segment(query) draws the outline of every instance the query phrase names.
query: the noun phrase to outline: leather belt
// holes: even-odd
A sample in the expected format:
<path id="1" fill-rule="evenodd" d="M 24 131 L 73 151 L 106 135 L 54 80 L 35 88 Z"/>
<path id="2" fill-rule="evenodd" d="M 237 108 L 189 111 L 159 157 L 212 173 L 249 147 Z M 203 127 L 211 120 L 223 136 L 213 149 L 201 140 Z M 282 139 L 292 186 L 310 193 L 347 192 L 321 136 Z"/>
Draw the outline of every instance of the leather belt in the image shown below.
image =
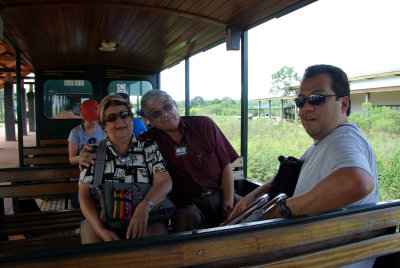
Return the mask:
<path id="1" fill-rule="evenodd" d="M 202 192 L 201 191 L 200 196 L 202 198 L 208 196 L 214 195 L 217 191 L 218 190 L 206 190 Z"/>

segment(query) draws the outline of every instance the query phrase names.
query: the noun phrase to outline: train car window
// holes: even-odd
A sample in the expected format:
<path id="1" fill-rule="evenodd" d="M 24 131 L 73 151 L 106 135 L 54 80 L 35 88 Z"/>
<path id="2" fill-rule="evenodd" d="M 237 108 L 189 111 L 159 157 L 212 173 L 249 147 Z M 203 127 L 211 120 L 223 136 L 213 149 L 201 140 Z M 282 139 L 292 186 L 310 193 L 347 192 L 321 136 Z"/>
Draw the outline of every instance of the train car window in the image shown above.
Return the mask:
<path id="1" fill-rule="evenodd" d="M 47 118 L 52 119 L 72 119 L 81 118 L 80 113 L 80 106 L 82 102 L 88 99 L 93 97 L 93 89 L 92 85 L 89 81 L 85 80 L 47 80 L 44 85 L 44 113 Z"/>
<path id="2" fill-rule="evenodd" d="M 130 101 L 132 105 L 134 110 L 136 110 L 140 109 L 140 100 L 141 96 L 145 94 L 147 92 L 153 89 L 153 88 L 152 84 L 148 81 L 131 81 L 115 80 L 110 83 L 108 87 L 108 94 L 125 93 L 130 96 Z"/>

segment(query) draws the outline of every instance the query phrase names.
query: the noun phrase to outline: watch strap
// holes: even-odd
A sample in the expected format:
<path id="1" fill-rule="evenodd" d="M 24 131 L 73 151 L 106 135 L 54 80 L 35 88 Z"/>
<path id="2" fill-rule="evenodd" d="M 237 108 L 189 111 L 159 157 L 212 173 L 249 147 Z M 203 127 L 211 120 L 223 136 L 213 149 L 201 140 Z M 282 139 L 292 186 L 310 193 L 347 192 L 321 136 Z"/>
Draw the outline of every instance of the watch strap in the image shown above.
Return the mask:
<path id="1" fill-rule="evenodd" d="M 142 200 L 146 202 L 150 205 L 151 208 L 153 208 L 154 204 L 153 201 L 144 199 Z"/>
<path id="2" fill-rule="evenodd" d="M 290 209 L 286 204 L 286 200 L 288 199 L 286 199 L 281 202 L 280 201 L 280 206 L 279 211 L 281 216 L 284 217 L 290 218 L 292 215 L 292 213 Z"/>

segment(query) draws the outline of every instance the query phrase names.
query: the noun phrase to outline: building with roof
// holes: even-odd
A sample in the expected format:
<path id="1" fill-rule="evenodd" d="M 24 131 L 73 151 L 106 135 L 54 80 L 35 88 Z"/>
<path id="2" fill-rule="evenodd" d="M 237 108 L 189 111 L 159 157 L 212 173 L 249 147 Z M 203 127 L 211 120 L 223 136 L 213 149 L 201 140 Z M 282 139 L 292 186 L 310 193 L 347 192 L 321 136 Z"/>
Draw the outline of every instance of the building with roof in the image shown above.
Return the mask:
<path id="1" fill-rule="evenodd" d="M 387 106 L 394 110 L 400 111 L 400 70 L 390 71 L 374 74 L 365 75 L 349 78 L 351 102 L 351 112 L 362 112 L 362 104 L 365 102 L 369 102 L 374 106 Z M 269 111 L 269 115 L 271 118 L 271 113 L 272 101 L 276 100 L 280 100 L 281 104 L 281 119 L 297 119 L 298 110 L 295 106 L 294 101 L 290 101 L 290 105 L 285 107 L 283 100 L 294 100 L 296 93 L 294 93 L 293 96 L 275 97 L 262 98 L 258 99 L 258 107 L 265 106 L 265 103 L 268 103 Z M 294 86 L 289 89 L 297 92 L 299 86 Z M 259 114 L 261 112 L 259 108 Z"/>

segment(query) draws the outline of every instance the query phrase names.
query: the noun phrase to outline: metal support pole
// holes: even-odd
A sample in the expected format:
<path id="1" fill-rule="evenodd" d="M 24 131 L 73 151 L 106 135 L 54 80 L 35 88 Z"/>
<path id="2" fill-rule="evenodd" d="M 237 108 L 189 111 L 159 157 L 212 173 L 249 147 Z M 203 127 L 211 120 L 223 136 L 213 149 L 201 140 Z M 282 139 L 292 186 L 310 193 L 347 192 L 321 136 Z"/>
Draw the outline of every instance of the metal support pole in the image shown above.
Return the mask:
<path id="1" fill-rule="evenodd" d="M 22 85 L 21 72 L 21 56 L 20 52 L 17 48 L 16 51 L 16 74 L 17 104 L 17 109 L 18 117 L 17 121 L 18 127 L 18 146 L 19 160 L 20 166 L 23 166 L 23 136 L 22 117 L 23 119 L 22 113 L 27 111 L 22 111 L 22 90 L 21 83 Z"/>
<path id="2" fill-rule="evenodd" d="M 370 99 L 370 93 L 366 93 L 365 98 L 365 102 L 371 102 Z"/>
<path id="3" fill-rule="evenodd" d="M 35 105 L 33 88 L 33 84 L 30 84 L 30 89 L 28 93 L 27 92 L 28 104 L 28 113 L 29 127 L 29 131 L 31 132 L 35 132 Z"/>
<path id="4" fill-rule="evenodd" d="M 272 118 L 272 107 L 271 109 L 272 101 L 270 100 L 268 100 L 269 106 L 269 118 L 273 119 Z"/>
<path id="5" fill-rule="evenodd" d="M 243 167 L 244 177 L 247 178 L 247 172 L 248 150 L 248 31 L 242 31 L 241 36 L 241 154 L 243 157 Z"/>
<path id="6" fill-rule="evenodd" d="M 15 126 L 14 102 L 13 82 L 12 84 L 11 78 L 11 74 L 10 73 L 6 73 L 6 80 L 4 84 L 4 105 L 5 113 L 4 111 L 5 129 L 5 140 L 8 141 L 16 141 Z"/>
<path id="7" fill-rule="evenodd" d="M 188 116 L 190 115 L 190 74 L 189 57 L 186 57 L 185 60 L 185 115 Z"/>

